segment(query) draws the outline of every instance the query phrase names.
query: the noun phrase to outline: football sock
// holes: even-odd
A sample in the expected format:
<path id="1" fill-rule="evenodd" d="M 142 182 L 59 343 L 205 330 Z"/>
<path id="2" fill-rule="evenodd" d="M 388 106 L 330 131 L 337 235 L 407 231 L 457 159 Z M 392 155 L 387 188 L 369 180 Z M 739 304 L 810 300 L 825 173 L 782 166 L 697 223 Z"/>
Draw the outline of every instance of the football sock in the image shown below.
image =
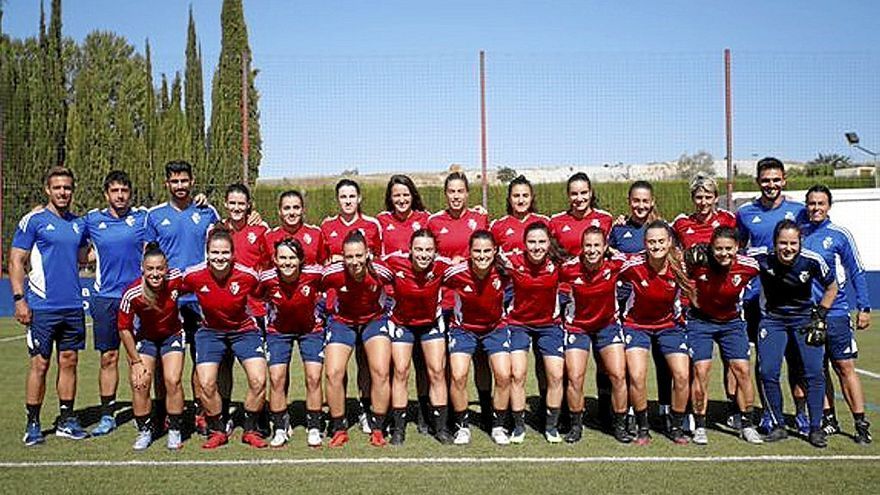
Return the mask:
<path id="1" fill-rule="evenodd" d="M 26 404 L 27 418 L 28 423 L 40 423 L 40 413 L 42 404 Z"/>
<path id="2" fill-rule="evenodd" d="M 74 406 L 74 400 L 59 400 L 59 421 L 62 422 L 68 419 L 72 415 Z"/>
<path id="3" fill-rule="evenodd" d="M 101 412 L 102 416 L 111 416 L 114 414 L 116 402 L 116 398 L 115 394 L 108 396 L 100 396 L 101 406 Z"/>

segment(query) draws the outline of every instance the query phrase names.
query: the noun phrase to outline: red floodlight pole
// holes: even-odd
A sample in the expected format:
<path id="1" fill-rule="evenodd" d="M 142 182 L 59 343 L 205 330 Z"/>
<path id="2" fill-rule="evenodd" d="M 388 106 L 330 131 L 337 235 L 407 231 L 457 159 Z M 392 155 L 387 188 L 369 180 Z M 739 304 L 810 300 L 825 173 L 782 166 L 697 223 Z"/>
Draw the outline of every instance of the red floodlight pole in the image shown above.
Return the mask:
<path id="1" fill-rule="evenodd" d="M 247 50 L 243 50 L 241 55 L 242 59 L 242 87 L 241 98 L 242 104 L 241 108 L 242 130 L 242 164 L 243 168 L 242 175 L 242 183 L 247 185 L 249 172 L 249 135 L 248 92 L 249 81 L 248 72 L 248 54 Z"/>
<path id="2" fill-rule="evenodd" d="M 730 49 L 724 49 L 724 56 L 725 88 L 725 113 L 726 135 L 727 187 L 727 209 L 732 211 L 734 207 L 733 196 L 735 177 L 732 156 L 732 114 L 731 91 L 731 64 Z"/>
<path id="3" fill-rule="evenodd" d="M 481 125 L 481 148 L 482 190 L 482 205 L 484 209 L 488 210 L 488 189 L 487 166 L 487 127 L 486 104 L 485 67 L 485 52 L 480 50 L 480 103 Z"/>

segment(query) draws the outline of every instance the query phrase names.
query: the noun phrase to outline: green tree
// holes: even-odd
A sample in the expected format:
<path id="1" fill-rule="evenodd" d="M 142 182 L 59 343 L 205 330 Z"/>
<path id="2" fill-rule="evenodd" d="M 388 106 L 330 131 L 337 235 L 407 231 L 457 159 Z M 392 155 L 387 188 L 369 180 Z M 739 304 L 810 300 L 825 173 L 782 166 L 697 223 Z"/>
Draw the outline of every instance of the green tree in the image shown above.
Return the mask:
<path id="1" fill-rule="evenodd" d="M 692 155 L 684 153 L 680 156 L 674 166 L 677 177 L 681 179 L 690 180 L 699 174 L 710 177 L 715 175 L 714 164 L 714 159 L 712 155 L 705 151 L 701 150 Z"/>
<path id="2" fill-rule="evenodd" d="M 161 157 L 160 163 L 164 165 L 166 161 L 184 159 L 190 155 L 190 139 L 186 118 L 181 107 L 182 93 L 182 86 L 180 74 L 176 72 L 170 91 L 169 99 L 159 118 L 159 148 L 156 154 Z M 163 91 L 166 81 L 163 74 Z"/>
<path id="3" fill-rule="evenodd" d="M 242 57 L 244 56 L 250 67 L 250 49 L 248 43 L 248 37 L 241 0 L 224 0 L 221 15 L 221 52 L 217 69 L 214 74 L 212 85 L 212 105 L 209 147 L 208 151 L 209 161 L 207 177 L 215 185 L 222 185 L 242 179 L 242 162 L 243 136 L 241 112 L 242 102 Z M 258 96 L 254 83 L 257 72 L 251 68 L 246 78 L 247 82 L 248 105 L 247 110 L 249 145 L 248 161 L 249 165 L 248 180 L 252 185 L 257 178 L 261 156 L 261 143 L 259 123 Z"/>
<path id="4" fill-rule="evenodd" d="M 184 108 L 190 140 L 189 160 L 196 170 L 202 170 L 206 161 L 204 87 L 201 55 L 192 10 L 190 6 L 187 36 L 184 92 L 185 103 Z"/>
<path id="5" fill-rule="evenodd" d="M 149 176 L 146 172 L 147 150 L 144 135 L 145 123 L 149 117 L 146 113 L 146 93 L 142 79 L 145 71 L 145 61 L 124 38 L 109 32 L 95 31 L 86 36 L 82 46 L 82 66 L 73 83 L 75 98 L 70 106 L 68 117 L 67 163 L 78 175 L 78 183 L 92 185 L 92 194 L 78 196 L 90 206 L 101 205 L 100 185 L 104 175 L 112 169 L 128 170 L 136 181 L 134 185 L 137 202 L 143 201 L 143 195 L 149 191 Z"/>
<path id="6" fill-rule="evenodd" d="M 142 81 L 145 98 L 144 133 L 144 138 L 146 150 L 146 180 L 148 188 L 145 192 L 146 199 L 149 204 L 155 203 L 161 195 L 161 185 L 164 179 L 164 174 L 162 170 L 162 164 L 158 162 L 156 155 L 157 136 L 158 128 L 155 92 L 152 75 L 151 50 L 149 38 L 145 42 L 145 66 Z"/>

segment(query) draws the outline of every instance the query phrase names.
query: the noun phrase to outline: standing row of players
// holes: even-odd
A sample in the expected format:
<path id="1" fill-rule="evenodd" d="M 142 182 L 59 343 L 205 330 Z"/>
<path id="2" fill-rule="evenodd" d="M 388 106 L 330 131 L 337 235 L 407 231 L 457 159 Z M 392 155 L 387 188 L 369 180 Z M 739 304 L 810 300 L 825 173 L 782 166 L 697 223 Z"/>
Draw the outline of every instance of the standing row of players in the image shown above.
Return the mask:
<path id="1" fill-rule="evenodd" d="M 353 349 L 364 351 L 358 378 L 365 427 L 374 445 L 385 445 L 386 417 L 390 415 L 392 444 L 404 442 L 408 376 L 416 342 L 420 400 L 438 441 L 469 444 L 467 383 L 473 354 L 483 411 L 492 410 L 492 439 L 500 445 L 525 438 L 524 412 L 527 351 L 534 344 L 546 410 L 545 438 L 562 442 L 557 426 L 564 396 L 573 422 L 565 440 L 576 443 L 582 434 L 584 372 L 591 347 L 597 359 L 600 406 L 616 440 L 649 443 L 646 384 L 648 353 L 654 350 L 661 410 L 669 419 L 666 432 L 677 444 L 689 441 L 682 428 L 689 402 L 694 414 L 693 442 L 707 443 L 705 417 L 713 341 L 718 342 L 731 379 L 725 383 L 736 412 L 733 421 L 748 442 L 763 441 L 752 423 L 752 391 L 745 326 L 738 309 L 742 293 L 752 279 L 768 287 L 765 307 L 758 309 L 759 384 L 764 389 L 767 441 L 784 438 L 779 370 L 787 341 L 800 358 L 806 401 L 795 394 L 796 405 L 809 402 L 808 436 L 815 446 L 825 446 L 825 435 L 837 428 L 831 407 L 824 408 L 824 343 L 817 345 L 827 318 L 830 327 L 828 350 L 855 421 L 856 441 L 870 442 L 861 389 L 852 363 L 856 356 L 846 300 L 837 288 L 853 280 L 859 302 L 858 327 L 869 322 L 864 274 L 849 234 L 827 220 L 832 192 L 818 185 L 807 195 L 809 218 L 803 205 L 783 198 L 784 166 L 776 159 L 764 159 L 757 164 L 761 196 L 734 215 L 717 209 L 717 184 L 699 177 L 690 188 L 696 211 L 669 224 L 657 218 L 651 184 L 639 181 L 630 187 L 631 215 L 616 222 L 599 208 L 588 176 L 579 172 L 568 180 L 569 210 L 549 218 L 537 214 L 533 188 L 523 176 L 515 179 L 508 188 L 508 215 L 489 224 L 486 212 L 467 207 L 468 182 L 463 174 L 451 174 L 445 182 L 447 209 L 429 216 L 411 179 L 394 175 L 387 186 L 385 211 L 376 220 L 361 213 L 358 183 L 345 179 L 336 185 L 339 213 L 315 228 L 304 223 L 304 199 L 294 190 L 279 198 L 280 228 L 270 229 L 253 217 L 249 192 L 243 185 L 230 185 L 225 196 L 228 219 L 192 201 L 193 172 L 187 163 L 173 161 L 165 168 L 170 201 L 147 211 L 130 207 L 131 184 L 123 172 L 112 172 L 104 182 L 109 207 L 75 218 L 69 211 L 73 190 L 73 174 L 62 168 L 51 169 L 46 179 L 47 207 L 21 219 L 9 261 L 18 321 L 29 325 L 28 343 L 32 358 L 28 380 L 26 445 L 43 442 L 39 418 L 53 342 L 58 348 L 60 415 L 55 434 L 72 438 L 87 437 L 73 414 L 77 351 L 85 347 L 76 263 L 91 245 L 99 264 L 91 310 L 98 349 L 102 352 L 101 395 L 103 414 L 93 436 L 112 432 L 119 336 L 130 361 L 138 451 L 152 443 L 150 386 L 158 360 L 162 365 L 169 448 L 181 447 L 183 350 L 188 343 L 194 358 L 193 393 L 198 406 L 197 425 L 208 432 L 207 449 L 228 442 L 227 411 L 231 385 L 229 355 L 239 358 L 249 378 L 242 441 L 258 447 L 267 446 L 256 425 L 269 376 L 274 447 L 288 442 L 287 379 L 292 346 L 298 340 L 306 375 L 307 442 L 321 446 L 322 378 L 330 415 L 331 447 L 348 442 L 345 418 L 345 371 Z M 741 242 L 757 248 L 755 259 L 736 254 Z M 628 406 L 635 414 L 635 429 L 625 425 Z M 30 257 L 31 271 L 24 298 L 25 265 Z M 448 401 L 452 403 L 454 433 L 449 431 Z"/>

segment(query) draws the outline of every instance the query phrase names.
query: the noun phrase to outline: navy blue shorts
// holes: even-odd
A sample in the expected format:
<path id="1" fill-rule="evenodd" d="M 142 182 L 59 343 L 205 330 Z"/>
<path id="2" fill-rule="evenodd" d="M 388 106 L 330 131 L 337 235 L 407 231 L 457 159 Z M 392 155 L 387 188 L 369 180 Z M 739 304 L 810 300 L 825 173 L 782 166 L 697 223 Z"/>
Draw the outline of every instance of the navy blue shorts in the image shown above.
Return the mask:
<path id="1" fill-rule="evenodd" d="M 93 322 L 94 348 L 102 353 L 113 350 L 118 350 L 120 346 L 120 340 L 117 323 L 117 319 L 118 311 L 121 299 L 117 298 L 91 297 L 90 311 Z"/>
<path id="2" fill-rule="evenodd" d="M 437 319 L 434 324 L 421 326 L 413 326 L 397 325 L 390 321 L 388 323 L 389 333 L 392 343 L 413 344 L 417 341 L 422 342 L 427 342 L 446 338 L 445 324 L 442 317 Z"/>
<path id="3" fill-rule="evenodd" d="M 167 337 L 161 340 L 155 340 L 147 339 L 136 341 L 136 348 L 138 353 L 156 358 L 160 356 L 164 356 L 171 352 L 185 352 L 185 339 L 182 332 Z"/>
<path id="4" fill-rule="evenodd" d="M 849 315 L 831 316 L 827 317 L 827 331 L 826 354 L 831 360 L 838 361 L 854 359 L 858 359 L 858 349 L 853 328 L 851 319 Z"/>
<path id="5" fill-rule="evenodd" d="M 712 322 L 697 318 L 690 318 L 687 322 L 687 344 L 691 349 L 691 356 L 694 362 L 711 360 L 713 356 L 714 343 L 718 343 L 723 361 L 738 360 L 748 360 L 750 355 L 749 344 L 745 321 L 738 319 L 727 322 Z"/>
<path id="6" fill-rule="evenodd" d="M 323 354 L 325 336 L 323 331 L 319 331 L 306 334 L 289 334 L 273 332 L 267 333 L 266 337 L 268 352 L 268 362 L 269 366 L 280 365 L 289 365 L 291 359 L 293 346 L 294 342 L 298 342 L 301 360 L 305 363 L 310 362 L 319 364 L 323 364 L 324 352 Z"/>
<path id="7" fill-rule="evenodd" d="M 676 354 L 689 354 L 689 350 L 686 333 L 681 327 L 677 327 L 655 331 L 648 331 L 625 326 L 623 327 L 627 350 L 638 348 L 649 350 L 654 346 L 659 346 L 659 349 L 663 355 Z"/>
<path id="8" fill-rule="evenodd" d="M 218 331 L 202 327 L 195 333 L 196 353 L 195 359 L 196 365 L 210 363 L 219 364 L 229 351 L 241 362 L 251 359 L 258 358 L 265 359 L 263 344 L 258 328 L 234 332 Z"/>
<path id="9" fill-rule="evenodd" d="M 453 326 L 448 335 L 448 348 L 450 354 L 459 353 L 473 355 L 480 347 L 484 350 L 487 356 L 491 356 L 497 353 L 510 353 L 510 335 L 507 327 L 503 326 L 484 334 L 479 334 Z"/>
<path id="10" fill-rule="evenodd" d="M 563 357 L 564 335 L 562 329 L 557 325 L 552 325 L 541 327 L 522 326 L 514 325 L 508 325 L 508 330 L 510 334 L 510 352 L 527 351 L 535 340 L 539 355 L 546 357 Z"/>
<path id="11" fill-rule="evenodd" d="M 51 357 L 54 343 L 59 352 L 72 350 L 77 351 L 84 349 L 86 336 L 84 311 L 82 308 L 53 310 L 32 310 L 32 321 L 28 328 L 26 338 L 30 357 L 39 355 L 47 359 Z"/>
<path id="12" fill-rule="evenodd" d="M 389 321 L 387 317 L 383 316 L 364 325 L 350 326 L 331 318 L 326 331 L 325 344 L 341 344 L 349 347 L 354 348 L 359 338 L 362 343 L 365 343 L 371 339 L 377 337 L 390 338 L 388 325 Z"/>
<path id="13" fill-rule="evenodd" d="M 614 323 L 601 329 L 597 332 L 587 333 L 566 331 L 565 338 L 565 350 L 577 350 L 590 351 L 591 345 L 595 352 L 601 352 L 601 350 L 611 345 L 624 345 L 625 342 L 622 328 L 618 324 Z"/>

